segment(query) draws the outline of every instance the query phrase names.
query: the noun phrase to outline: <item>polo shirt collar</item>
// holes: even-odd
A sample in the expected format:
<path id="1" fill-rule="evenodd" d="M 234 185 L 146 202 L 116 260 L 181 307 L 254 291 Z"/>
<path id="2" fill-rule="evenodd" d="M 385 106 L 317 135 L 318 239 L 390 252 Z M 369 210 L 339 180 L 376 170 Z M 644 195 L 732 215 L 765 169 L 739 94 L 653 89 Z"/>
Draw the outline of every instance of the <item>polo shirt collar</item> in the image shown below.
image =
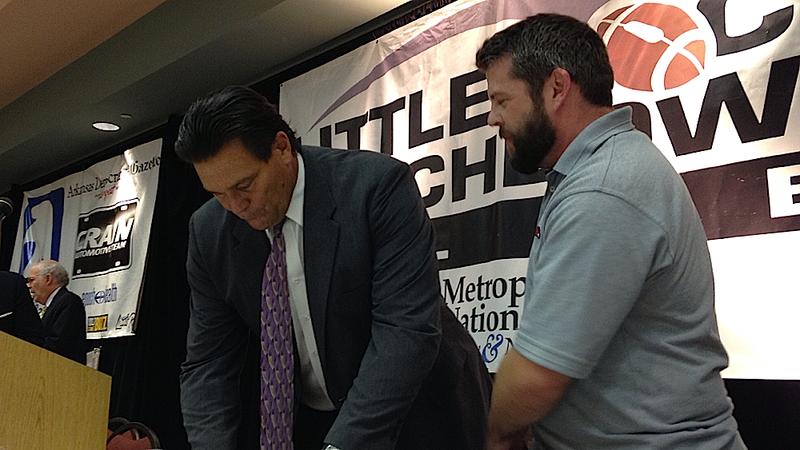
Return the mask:
<path id="1" fill-rule="evenodd" d="M 622 132 L 629 131 L 634 128 L 631 121 L 632 109 L 629 105 L 611 112 L 600 117 L 590 124 L 572 141 L 553 167 L 553 171 L 557 172 L 565 176 L 581 161 L 590 156 L 609 138 Z"/>

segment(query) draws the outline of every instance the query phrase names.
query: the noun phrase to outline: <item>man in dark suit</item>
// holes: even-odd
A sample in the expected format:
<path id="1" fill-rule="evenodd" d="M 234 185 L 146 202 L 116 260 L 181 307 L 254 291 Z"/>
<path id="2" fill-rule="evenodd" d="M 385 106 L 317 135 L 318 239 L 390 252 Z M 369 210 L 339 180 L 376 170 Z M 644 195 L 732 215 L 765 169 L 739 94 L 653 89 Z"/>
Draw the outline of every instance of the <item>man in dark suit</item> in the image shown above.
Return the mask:
<path id="1" fill-rule="evenodd" d="M 433 230 L 409 166 L 390 157 L 370 152 L 301 147 L 288 126 L 267 99 L 247 88 L 230 87 L 194 103 L 184 119 L 175 145 L 178 156 L 193 164 L 205 189 L 216 196 L 192 215 L 187 267 L 191 298 L 187 353 L 181 376 L 182 410 L 192 448 L 222 450 L 246 447 L 235 440 L 240 418 L 238 380 L 248 331 L 260 335 L 262 279 L 274 236 L 283 233 L 294 336 L 295 382 L 294 449 L 482 449 L 491 380 L 475 344 L 444 303 L 440 295 Z M 262 448 L 285 448 L 266 440 L 262 437 Z M 281 222 L 282 232 L 271 228 Z"/>
<path id="2" fill-rule="evenodd" d="M 4 271 L 0 271 L 0 331 L 10 334 L 39 346 L 44 346 L 44 336 L 41 322 L 37 316 L 37 311 L 31 299 L 30 293 L 26 287 L 25 278 L 18 274 Z"/>
<path id="3" fill-rule="evenodd" d="M 45 260 L 34 264 L 29 271 L 28 280 L 28 286 L 35 301 L 42 305 L 39 310 L 45 335 L 44 348 L 83 364 L 86 364 L 86 335 L 87 325 L 84 307 L 80 297 L 66 289 L 69 279 L 68 271 L 57 261 Z"/>

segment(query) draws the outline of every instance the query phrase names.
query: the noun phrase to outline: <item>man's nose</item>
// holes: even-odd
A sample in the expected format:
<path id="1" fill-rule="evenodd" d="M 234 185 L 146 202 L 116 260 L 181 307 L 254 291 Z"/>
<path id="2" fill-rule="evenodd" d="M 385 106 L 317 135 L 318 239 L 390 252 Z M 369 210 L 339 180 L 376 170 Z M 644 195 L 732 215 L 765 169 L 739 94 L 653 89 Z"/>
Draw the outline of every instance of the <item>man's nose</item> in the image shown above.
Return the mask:
<path id="1" fill-rule="evenodd" d="M 487 124 L 491 126 L 498 126 L 498 127 L 502 125 L 502 123 L 500 115 L 496 112 L 494 108 L 492 108 L 489 113 L 487 117 Z"/>

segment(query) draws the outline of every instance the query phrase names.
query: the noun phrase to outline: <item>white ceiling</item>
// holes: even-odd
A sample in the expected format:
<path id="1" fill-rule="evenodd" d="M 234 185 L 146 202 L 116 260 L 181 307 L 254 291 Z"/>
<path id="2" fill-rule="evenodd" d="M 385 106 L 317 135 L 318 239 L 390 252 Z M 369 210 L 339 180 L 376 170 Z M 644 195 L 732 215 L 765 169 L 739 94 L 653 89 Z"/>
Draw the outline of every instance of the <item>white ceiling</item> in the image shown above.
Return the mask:
<path id="1" fill-rule="evenodd" d="M 68 165 L 162 125 L 171 114 L 181 114 L 194 99 L 226 85 L 255 83 L 361 34 L 374 25 L 426 2 L 420 0 L 105 0 L 0 0 L 0 193 L 7 192 L 13 184 L 27 184 Z M 100 132 L 90 125 L 96 121 L 111 121 L 123 127 L 118 133 Z"/>

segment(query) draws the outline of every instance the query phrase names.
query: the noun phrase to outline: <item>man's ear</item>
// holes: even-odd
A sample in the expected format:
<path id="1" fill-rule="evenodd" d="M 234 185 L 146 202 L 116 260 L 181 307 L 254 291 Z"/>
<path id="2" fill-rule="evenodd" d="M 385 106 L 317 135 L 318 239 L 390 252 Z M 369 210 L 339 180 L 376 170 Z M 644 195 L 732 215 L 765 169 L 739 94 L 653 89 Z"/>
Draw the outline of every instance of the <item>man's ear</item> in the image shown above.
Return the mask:
<path id="1" fill-rule="evenodd" d="M 287 153 L 292 154 L 292 147 L 291 142 L 287 134 L 283 131 L 278 131 L 275 136 L 272 147 L 272 153 L 278 152 L 281 156 Z"/>
<path id="2" fill-rule="evenodd" d="M 569 72 L 562 68 L 556 67 L 551 73 L 545 84 L 545 100 L 551 100 L 553 108 L 557 109 L 563 104 L 570 93 L 573 85 Z"/>

